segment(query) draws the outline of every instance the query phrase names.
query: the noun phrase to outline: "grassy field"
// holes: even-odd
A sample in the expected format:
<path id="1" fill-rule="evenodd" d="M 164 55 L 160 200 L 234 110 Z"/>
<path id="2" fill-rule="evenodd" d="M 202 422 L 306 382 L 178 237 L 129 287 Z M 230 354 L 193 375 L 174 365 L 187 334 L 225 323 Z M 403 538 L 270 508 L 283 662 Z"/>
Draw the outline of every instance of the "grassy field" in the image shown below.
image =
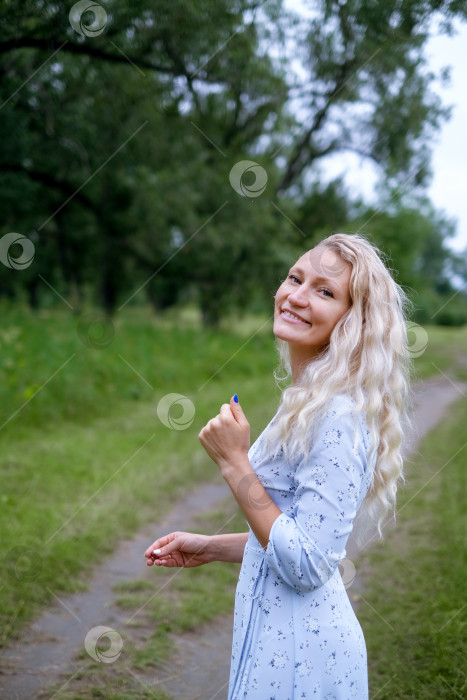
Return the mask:
<path id="1" fill-rule="evenodd" d="M 465 631 L 467 619 L 467 563 L 465 501 L 467 482 L 466 462 L 467 450 L 466 434 L 467 400 L 463 399 L 454 405 L 447 419 L 423 440 L 417 458 L 407 465 L 408 481 L 399 498 L 397 527 L 387 534 L 383 545 L 379 544 L 364 555 L 363 564 L 373 572 L 366 582 L 364 598 L 359 608 L 359 617 L 367 641 L 371 697 L 375 700 L 424 700 L 465 698 L 467 694 L 467 680 L 465 664 Z"/>
<path id="2" fill-rule="evenodd" d="M 113 342 L 100 349 L 86 346 L 77 330 L 77 319 L 67 314 L 4 314 L 2 336 L 2 368 L 0 372 L 2 453 L 0 459 L 1 493 L 0 526 L 3 536 L 0 542 L 0 558 L 4 563 L 0 593 L 0 616 L 4 643 L 16 635 L 22 623 L 50 601 L 51 591 L 71 591 L 85 586 L 89 568 L 105 554 L 112 551 L 118 538 L 133 533 L 143 522 L 159 520 L 178 496 L 199 482 L 222 477 L 198 441 L 198 432 L 236 391 L 251 423 L 252 440 L 258 435 L 272 415 L 279 395 L 271 376 L 276 360 L 272 334 L 264 318 L 241 321 L 235 331 L 226 329 L 221 333 L 201 330 L 192 318 L 180 316 L 169 323 L 132 311 L 116 320 Z M 181 431 L 163 425 L 157 414 L 158 401 L 170 393 L 183 394 L 193 403 L 194 422 Z M 177 420 L 180 407 L 175 406 L 169 414 Z"/>
<path id="3" fill-rule="evenodd" d="M 90 567 L 113 549 L 118 538 L 131 534 L 146 521 L 159 519 L 185 491 L 201 481 L 221 478 L 197 438 L 200 429 L 236 391 L 251 425 L 253 441 L 273 414 L 280 396 L 271 374 L 277 363 L 271 326 L 265 317 L 225 318 L 220 332 L 201 329 L 196 315 L 191 309 L 168 313 L 158 319 L 145 310 L 128 309 L 109 324 L 86 314 L 79 319 L 66 312 L 48 311 L 33 316 L 29 311 L 4 307 L 0 339 L 0 429 L 4 443 L 0 461 L 1 494 L 0 527 L 4 535 L 0 543 L 0 558 L 4 562 L 0 595 L 0 618 L 3 630 L 2 645 L 19 634 L 22 624 L 50 602 L 52 592 L 70 591 L 85 587 Z M 428 344 L 424 353 L 415 360 L 416 376 L 425 377 L 453 368 L 455 376 L 466 376 L 461 354 L 467 345 L 467 329 L 443 329 L 427 328 Z M 174 430 L 160 422 L 157 412 L 158 401 L 171 392 L 190 398 L 194 408 L 194 422 L 183 430 Z M 177 625 L 198 624 L 201 620 L 184 612 Z M 145 652 L 139 649 L 134 662 L 144 664 Z M 161 640 L 152 640 L 151 659 Z M 160 495 L 154 505 L 153 488 Z M 177 420 L 176 407 L 170 415 Z"/>
<path id="4" fill-rule="evenodd" d="M 423 329 L 427 334 L 420 333 L 417 338 L 416 331 L 409 333 L 409 343 L 413 349 L 414 379 L 425 379 L 439 373 L 450 371 L 451 375 L 461 379 L 467 379 L 467 326 L 462 329 L 437 326 L 427 326 Z M 427 343 L 425 351 L 423 349 L 425 339 Z"/>

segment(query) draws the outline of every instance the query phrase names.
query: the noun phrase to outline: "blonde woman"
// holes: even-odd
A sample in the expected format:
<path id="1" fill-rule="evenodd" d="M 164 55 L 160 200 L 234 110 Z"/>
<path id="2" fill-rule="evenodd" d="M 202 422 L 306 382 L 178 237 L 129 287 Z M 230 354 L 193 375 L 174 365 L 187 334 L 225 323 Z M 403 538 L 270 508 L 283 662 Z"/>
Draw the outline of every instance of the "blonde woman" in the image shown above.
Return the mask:
<path id="1" fill-rule="evenodd" d="M 198 439 L 216 463 L 246 517 L 249 532 L 211 536 L 176 531 L 156 540 L 146 552 L 148 565 L 193 567 L 213 561 L 242 562 L 236 596 L 229 694 L 229 700 L 295 700 L 302 699 L 343 700 L 368 698 L 366 649 L 362 631 L 350 604 L 338 567 L 346 554 L 345 546 L 361 504 L 375 515 L 379 527 L 385 511 L 394 505 L 398 480 L 402 477 L 401 424 L 407 393 L 407 340 L 404 314 L 405 296 L 386 268 L 377 249 L 360 235 L 332 234 L 295 262 L 275 295 L 274 332 L 283 366 L 293 381 L 283 392 L 277 414 L 250 448 L 250 426 L 235 395 L 201 431 Z"/>

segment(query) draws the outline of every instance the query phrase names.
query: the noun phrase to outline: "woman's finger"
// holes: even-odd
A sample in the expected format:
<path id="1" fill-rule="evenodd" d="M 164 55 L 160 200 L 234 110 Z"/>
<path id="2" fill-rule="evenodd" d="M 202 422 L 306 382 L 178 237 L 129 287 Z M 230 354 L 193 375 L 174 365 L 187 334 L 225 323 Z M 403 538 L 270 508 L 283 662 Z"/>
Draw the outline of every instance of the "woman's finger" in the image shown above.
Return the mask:
<path id="1" fill-rule="evenodd" d="M 154 541 L 147 549 L 144 553 L 145 557 L 151 557 L 155 549 L 159 549 L 162 545 L 161 540 L 163 539 L 161 538 L 159 539 Z"/>
<path id="2" fill-rule="evenodd" d="M 172 552 L 179 550 L 180 546 L 180 541 L 176 537 L 174 540 L 161 547 L 154 548 L 152 552 L 152 558 L 162 560 L 168 558 L 173 560 Z"/>
<path id="3" fill-rule="evenodd" d="M 162 554 L 159 550 L 155 550 L 149 557 L 147 561 L 147 565 L 171 565 L 171 563 L 175 561 L 173 555 L 169 553 Z"/>
<path id="4" fill-rule="evenodd" d="M 172 533 L 155 541 L 152 546 L 146 550 L 145 556 L 149 559 L 156 561 L 165 559 L 169 555 L 180 549 L 180 537 L 182 533 Z"/>
<path id="5" fill-rule="evenodd" d="M 145 557 L 151 557 L 155 550 L 161 549 L 165 547 L 175 540 L 179 533 L 173 532 L 175 533 L 170 533 L 155 540 L 152 544 L 145 552 Z"/>
<path id="6" fill-rule="evenodd" d="M 163 556 L 158 556 L 153 560 L 153 564 L 157 566 L 176 567 L 182 565 L 178 563 L 178 558 L 169 553 Z"/>
<path id="7" fill-rule="evenodd" d="M 170 553 L 166 555 L 161 559 L 161 564 L 167 566 L 171 567 L 174 566 L 178 566 L 177 561 Z"/>

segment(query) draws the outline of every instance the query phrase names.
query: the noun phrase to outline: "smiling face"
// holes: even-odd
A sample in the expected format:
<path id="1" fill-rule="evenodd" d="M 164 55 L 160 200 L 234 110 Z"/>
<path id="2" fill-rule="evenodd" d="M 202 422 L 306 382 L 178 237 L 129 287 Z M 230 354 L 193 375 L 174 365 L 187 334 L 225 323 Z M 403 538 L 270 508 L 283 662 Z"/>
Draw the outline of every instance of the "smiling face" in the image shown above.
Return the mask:
<path id="1" fill-rule="evenodd" d="M 275 308 L 273 333 L 279 338 L 289 343 L 292 368 L 314 358 L 329 341 L 332 331 L 339 320 L 350 307 L 349 284 L 351 272 L 351 265 L 345 261 L 334 251 L 324 246 L 317 246 L 305 254 L 292 266 L 286 279 L 279 288 L 275 296 Z"/>

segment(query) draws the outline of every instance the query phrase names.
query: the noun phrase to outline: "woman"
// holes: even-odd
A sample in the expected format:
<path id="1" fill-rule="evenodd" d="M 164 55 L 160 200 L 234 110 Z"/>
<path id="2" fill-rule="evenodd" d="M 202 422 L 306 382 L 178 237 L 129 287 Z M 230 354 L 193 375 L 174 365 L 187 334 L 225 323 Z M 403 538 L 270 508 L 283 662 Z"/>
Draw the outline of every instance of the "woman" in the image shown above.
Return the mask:
<path id="1" fill-rule="evenodd" d="M 283 364 L 293 383 L 283 391 L 278 412 L 250 449 L 249 425 L 235 395 L 199 433 L 200 442 L 219 467 L 249 524 L 249 533 L 205 536 L 177 531 L 156 540 L 146 552 L 148 564 L 191 567 L 214 561 L 243 562 L 236 593 L 229 700 L 363 699 L 368 697 L 366 650 L 361 629 L 352 609 L 337 565 L 345 558 L 345 546 L 361 502 L 377 517 L 379 531 L 384 512 L 395 503 L 397 483 L 402 474 L 401 421 L 408 389 L 407 339 L 404 315 L 405 295 L 385 267 L 376 249 L 360 235 L 334 234 L 297 260 L 275 295 L 274 333 Z"/>

